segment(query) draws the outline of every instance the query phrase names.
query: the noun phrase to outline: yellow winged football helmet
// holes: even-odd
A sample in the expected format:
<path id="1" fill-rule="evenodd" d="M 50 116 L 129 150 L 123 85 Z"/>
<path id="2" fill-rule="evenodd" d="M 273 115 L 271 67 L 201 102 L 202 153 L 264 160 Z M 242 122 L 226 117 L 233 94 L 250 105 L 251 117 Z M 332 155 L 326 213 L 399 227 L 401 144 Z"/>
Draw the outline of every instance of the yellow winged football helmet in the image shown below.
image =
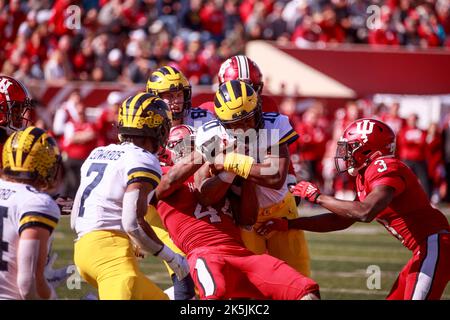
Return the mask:
<path id="1" fill-rule="evenodd" d="M 166 103 L 161 99 L 150 93 L 143 92 L 130 97 L 124 101 L 119 109 L 118 122 L 118 128 L 119 134 L 135 136 L 143 136 L 155 138 L 160 144 L 160 146 L 164 146 L 167 140 L 170 130 L 172 118 L 172 115 Z"/>
<path id="2" fill-rule="evenodd" d="M 260 100 L 257 94 L 249 84 L 239 80 L 233 80 L 222 83 L 216 93 L 214 101 L 215 111 L 216 115 L 221 122 L 225 125 L 237 122 L 248 118 L 254 116 L 257 128 L 261 124 L 262 116 Z"/>
<path id="3" fill-rule="evenodd" d="M 55 181 L 58 170 L 61 160 L 60 151 L 55 140 L 47 134 L 45 130 L 32 126 L 22 130 L 14 132 L 8 139 L 3 147 L 2 161 L 3 167 L 3 173 L 8 176 L 18 179 L 31 180 L 39 180 L 47 183 L 51 183 Z"/>
<path id="4" fill-rule="evenodd" d="M 163 66 L 152 73 L 149 78 L 147 82 L 146 91 L 153 94 L 158 96 L 162 93 L 167 92 L 172 92 L 182 90 L 184 95 L 183 111 L 179 114 L 173 114 L 173 118 L 178 118 L 182 117 L 187 114 L 188 111 L 191 107 L 191 95 L 192 91 L 191 86 L 189 82 L 182 72 L 177 69 L 173 67 L 167 66 Z"/>

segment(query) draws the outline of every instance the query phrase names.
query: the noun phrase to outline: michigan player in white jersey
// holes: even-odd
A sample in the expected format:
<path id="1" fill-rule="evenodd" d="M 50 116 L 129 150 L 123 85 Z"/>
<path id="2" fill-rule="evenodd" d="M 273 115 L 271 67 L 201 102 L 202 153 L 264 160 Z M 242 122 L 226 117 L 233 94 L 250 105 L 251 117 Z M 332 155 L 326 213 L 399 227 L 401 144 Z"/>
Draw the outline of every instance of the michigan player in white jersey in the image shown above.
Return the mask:
<path id="1" fill-rule="evenodd" d="M 34 127 L 29 127 L 21 131 L 16 131 L 9 137 L 4 146 L 2 155 L 3 171 L 0 183 L 0 299 L 55 299 L 56 295 L 53 285 L 46 280 L 50 276 L 47 261 L 52 233 L 60 218 L 60 209 L 53 199 L 45 192 L 55 186 L 60 160 L 60 152 L 54 139 L 48 136 L 44 130 Z"/>
<path id="2" fill-rule="evenodd" d="M 74 261 L 83 278 L 98 289 L 100 299 L 167 299 L 167 295 L 143 274 L 138 267 L 136 255 L 152 254 L 166 261 L 175 272 L 180 280 L 190 273 L 185 258 L 175 253 L 161 242 L 144 219 L 149 201 L 161 177 L 161 169 L 155 153 L 166 144 L 171 124 L 171 114 L 165 102 L 150 93 L 140 93 L 125 100 L 119 110 L 118 126 L 120 143 L 94 149 L 83 164 L 81 170 L 81 182 L 75 198 L 71 224 L 78 236 L 75 244 Z"/>
<path id="3" fill-rule="evenodd" d="M 171 110 L 173 118 L 172 121 L 172 126 L 176 126 L 184 124 L 195 129 L 209 121 L 215 119 L 214 115 L 207 110 L 192 107 L 191 98 L 192 93 L 190 84 L 182 72 L 175 68 L 170 66 L 163 66 L 152 73 L 147 82 L 146 91 L 158 96 L 165 101 Z M 177 300 L 183 300 L 192 298 L 195 294 L 194 289 L 194 283 L 190 277 L 186 277 L 183 282 L 179 282 L 174 276 L 172 271 L 168 268 L 169 273 L 173 281 L 174 287 L 174 298 Z M 149 210 L 149 220 L 155 232 L 162 241 L 176 252 L 183 254 L 173 243 L 159 218 L 159 215 L 155 214 L 154 210 Z M 167 162 L 168 153 L 162 157 L 163 162 Z"/>
<path id="4" fill-rule="evenodd" d="M 191 100 L 191 86 L 185 76 L 180 71 L 173 67 L 167 66 L 163 66 L 152 73 L 147 82 L 146 90 L 158 96 L 166 102 L 171 110 L 173 118 L 172 123 L 173 126 L 184 124 L 196 128 L 209 121 L 215 119 L 214 115 L 207 110 L 199 108 L 193 108 Z"/>
<path id="5" fill-rule="evenodd" d="M 226 170 L 219 174 L 224 183 L 212 185 L 204 184 L 201 188 L 202 194 L 212 203 L 222 198 L 224 194 L 230 187 L 238 193 L 236 174 L 257 184 L 257 195 L 260 209 L 255 229 L 271 217 L 284 217 L 290 219 L 298 217 L 297 207 L 294 198 L 288 189 L 286 179 L 289 166 L 289 152 L 288 145 L 299 137 L 290 124 L 287 116 L 272 112 L 266 113 L 261 111 L 261 100 L 251 86 L 242 81 L 236 80 L 224 82 L 219 88 L 215 97 L 215 111 L 218 119 L 208 122 L 198 129 L 196 137 L 196 148 L 206 153 L 211 151 L 210 146 L 224 141 L 231 146 L 242 137 L 244 150 L 226 153 L 225 158 L 219 161 L 220 156 L 215 156 L 215 169 L 219 171 Z M 303 232 L 275 232 L 265 237 L 259 235 L 252 229 L 242 229 L 242 237 L 244 242 L 249 249 L 258 254 L 266 252 L 284 261 L 306 276 L 310 276 L 309 252 Z M 212 155 L 206 155 L 210 160 Z"/>

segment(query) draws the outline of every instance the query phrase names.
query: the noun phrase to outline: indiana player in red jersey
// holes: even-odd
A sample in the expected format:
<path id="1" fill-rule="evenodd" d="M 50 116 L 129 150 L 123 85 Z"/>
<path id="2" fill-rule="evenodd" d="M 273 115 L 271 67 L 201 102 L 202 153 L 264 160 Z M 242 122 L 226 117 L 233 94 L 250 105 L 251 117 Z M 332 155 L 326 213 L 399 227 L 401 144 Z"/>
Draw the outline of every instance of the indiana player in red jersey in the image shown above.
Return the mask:
<path id="1" fill-rule="evenodd" d="M 248 201 L 236 202 L 231 198 L 225 198 L 215 206 L 203 206 L 194 182 L 193 175 L 199 167 L 199 161 L 195 161 L 196 152 L 188 153 L 187 148 L 192 145 L 189 138 L 183 139 L 177 147 L 172 146 L 174 166 L 164 175 L 155 193 L 158 213 L 174 242 L 187 256 L 193 278 L 201 299 L 219 299 L 242 298 L 271 299 L 285 300 L 292 299 L 317 299 L 319 295 L 318 285 L 312 280 L 302 275 L 282 261 L 266 254 L 256 255 L 245 248 L 240 237 L 240 230 L 235 222 L 246 225 L 254 222 L 258 211 L 254 183 L 244 180 L 242 187 Z M 188 130 L 180 130 L 181 133 L 192 136 Z M 215 176 L 203 183 L 214 183 Z M 205 164 L 201 169 L 209 170 L 209 164 Z"/>
<path id="2" fill-rule="evenodd" d="M 30 120 L 25 118 L 27 112 L 29 112 L 33 105 L 31 97 L 25 86 L 19 81 L 11 77 L 3 75 L 0 75 L 0 143 L 3 144 L 12 132 L 25 128 Z"/>
<path id="3" fill-rule="evenodd" d="M 326 232 L 344 229 L 356 222 L 370 222 L 375 219 L 382 224 L 407 248 L 412 251 L 413 256 L 402 270 L 387 299 L 405 300 L 416 299 L 439 299 L 450 279 L 450 228 L 446 217 L 438 210 L 432 207 L 425 192 L 411 169 L 394 157 L 395 147 L 395 135 L 391 128 L 381 121 L 370 119 L 361 119 L 353 122 L 345 130 L 337 146 L 336 155 L 336 165 L 339 172 L 347 171 L 351 176 L 356 176 L 357 190 L 357 201 L 342 201 L 330 196 L 322 195 L 317 187 L 309 182 L 303 181 L 295 186 L 293 192 L 310 201 L 318 204 L 332 212 L 316 216 L 287 221 L 277 220 L 270 221 L 258 231 L 265 234 L 273 230 L 282 230 L 290 228 L 321 232 Z"/>

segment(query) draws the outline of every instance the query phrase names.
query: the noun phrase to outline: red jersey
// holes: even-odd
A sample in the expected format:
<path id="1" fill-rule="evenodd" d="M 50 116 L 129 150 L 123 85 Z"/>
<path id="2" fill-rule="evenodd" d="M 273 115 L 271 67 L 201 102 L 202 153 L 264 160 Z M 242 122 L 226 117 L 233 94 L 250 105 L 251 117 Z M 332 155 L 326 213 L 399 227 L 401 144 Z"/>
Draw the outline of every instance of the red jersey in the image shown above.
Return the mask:
<path id="1" fill-rule="evenodd" d="M 399 155 L 400 159 L 406 160 L 417 161 L 424 161 L 426 158 L 426 147 L 427 149 L 426 140 L 426 132 L 418 128 L 408 127 L 410 126 L 405 126 L 399 131 L 397 138 L 397 143 Z"/>
<path id="2" fill-rule="evenodd" d="M 157 210 L 165 227 L 168 231 L 173 241 L 186 255 L 196 248 L 203 247 L 224 245 L 239 246 L 244 247 L 240 235 L 240 229 L 235 225 L 228 200 L 225 200 L 222 205 L 204 207 L 198 203 L 197 198 L 193 184 L 193 176 L 185 182 L 183 186 L 163 201 L 159 201 L 157 205 Z"/>
<path id="3" fill-rule="evenodd" d="M 378 185 L 386 185 L 395 188 L 395 195 L 388 207 L 376 216 L 376 220 L 385 226 L 388 231 L 401 241 L 404 246 L 413 251 L 415 251 L 422 242 L 426 240 L 428 236 L 436 233 L 441 230 L 446 230 L 450 231 L 450 226 L 445 216 L 438 210 L 432 207 L 425 192 L 421 186 L 416 176 L 409 167 L 396 158 L 388 157 L 381 157 L 370 163 L 364 173 L 358 175 L 356 180 L 358 196 L 361 201 Z"/>

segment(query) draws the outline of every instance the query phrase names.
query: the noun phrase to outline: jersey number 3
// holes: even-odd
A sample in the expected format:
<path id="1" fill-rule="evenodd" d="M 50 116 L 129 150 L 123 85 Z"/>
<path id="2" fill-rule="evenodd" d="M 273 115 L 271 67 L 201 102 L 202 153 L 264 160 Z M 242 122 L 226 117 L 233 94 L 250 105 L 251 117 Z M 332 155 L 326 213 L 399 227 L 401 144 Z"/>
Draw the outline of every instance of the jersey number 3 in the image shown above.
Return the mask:
<path id="1" fill-rule="evenodd" d="M 377 164 L 381 167 L 376 170 L 380 173 L 381 173 L 387 170 L 387 165 L 384 160 L 376 160 L 374 163 L 376 166 Z"/>
<path id="2" fill-rule="evenodd" d="M 97 175 L 91 183 L 87 186 L 82 195 L 80 203 L 79 217 L 83 217 L 85 209 L 84 204 L 86 200 L 89 196 L 94 188 L 99 184 L 103 177 L 107 164 L 103 163 L 92 163 L 88 170 L 87 175 L 89 177 L 93 171 L 97 173 Z"/>

